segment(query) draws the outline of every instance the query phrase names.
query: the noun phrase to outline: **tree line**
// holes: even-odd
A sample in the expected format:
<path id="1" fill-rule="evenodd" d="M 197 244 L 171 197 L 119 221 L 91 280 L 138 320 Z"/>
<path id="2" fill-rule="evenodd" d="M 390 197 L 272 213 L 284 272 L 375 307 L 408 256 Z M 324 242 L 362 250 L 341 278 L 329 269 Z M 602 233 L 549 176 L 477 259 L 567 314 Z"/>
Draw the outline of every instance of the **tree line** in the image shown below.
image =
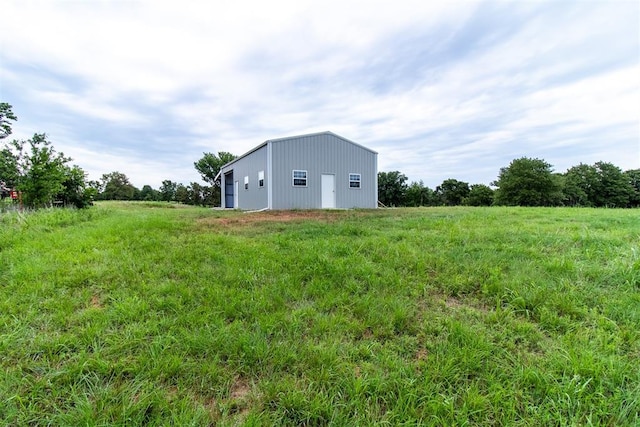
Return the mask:
<path id="1" fill-rule="evenodd" d="M 422 181 L 407 183 L 408 179 L 403 173 L 396 171 L 378 173 L 378 199 L 384 206 L 489 206 L 493 205 L 538 206 L 640 207 L 640 169 L 623 171 L 612 163 L 598 162 L 592 165 L 580 164 L 569 169 L 564 173 L 554 173 L 551 165 L 542 159 L 523 157 L 512 161 L 509 165 L 500 169 L 497 180 L 489 184 L 471 184 L 451 178 L 445 180 L 434 189 L 425 186 Z M 206 206 L 220 206 L 220 182 L 215 179 L 222 166 L 237 157 L 227 152 L 206 153 L 193 164 L 206 184 L 192 182 L 187 185 L 166 179 L 157 190 L 146 184 L 140 189 L 134 186 L 126 175 L 118 171 L 105 174 L 98 180 L 88 180 L 83 168 L 71 163 L 71 159 L 56 151 L 46 135 L 37 133 L 29 140 L 14 140 L 4 144 L 0 150 L 0 195 L 4 198 L 18 194 L 20 203 L 31 208 L 47 207 L 56 205 L 82 208 L 91 205 L 94 200 L 127 200 L 160 201 Z M 0 102 L 0 141 L 12 134 L 12 122 L 17 120 L 10 104 Z"/>
<path id="2" fill-rule="evenodd" d="M 144 185 L 141 189 L 136 187 L 131 184 L 129 178 L 123 173 L 116 171 L 107 174 L 103 174 L 99 181 L 90 181 L 89 185 L 96 189 L 96 200 L 119 200 L 142 201 L 157 201 L 174 202 L 192 205 L 213 206 L 219 203 L 219 191 L 216 192 L 212 186 L 203 185 L 196 182 L 192 182 L 188 185 L 170 180 L 163 180 L 161 186 L 156 189 L 149 185 Z"/>
<path id="3" fill-rule="evenodd" d="M 209 153 L 204 152 L 202 158 L 193 164 L 195 168 L 207 184 L 192 182 L 188 185 L 170 180 L 163 180 L 161 185 L 157 190 L 148 185 L 144 185 L 141 190 L 132 185 L 126 175 L 117 171 L 102 175 L 100 181 L 90 181 L 88 185 L 95 190 L 96 200 L 129 200 L 174 202 L 191 205 L 208 206 L 219 206 L 221 197 L 220 190 L 220 182 L 215 180 L 217 174 L 223 165 L 235 159 L 235 155 L 227 152 Z"/>
<path id="4" fill-rule="evenodd" d="M 3 199 L 10 197 L 25 206 L 33 208 L 47 207 L 55 205 L 74 206 L 80 208 L 90 205 L 94 194 L 91 189 L 86 186 L 86 173 L 77 165 L 70 164 L 71 160 L 62 153 L 55 150 L 52 144 L 44 133 L 37 133 L 27 140 L 13 140 L 4 144 L 0 150 L 0 195 Z M 11 123 L 17 120 L 10 104 L 0 102 L 0 140 L 6 139 L 12 132 Z"/>
<path id="5" fill-rule="evenodd" d="M 599 161 L 592 165 L 582 164 L 569 168 L 565 173 L 554 173 L 551 165 L 542 159 L 524 157 L 514 160 L 507 166 L 500 169 L 498 177 L 490 186 L 483 184 L 472 184 L 454 179 L 446 179 L 434 189 L 424 186 L 422 181 L 407 183 L 407 177 L 399 171 L 378 172 L 378 199 L 385 206 L 409 207 L 424 206 L 490 206 L 494 205 L 517 206 L 567 206 L 633 208 L 640 207 L 640 169 L 623 171 L 611 163 Z"/>
<path id="6" fill-rule="evenodd" d="M 123 172 L 116 171 L 105 174 L 98 180 L 87 180 L 88 176 L 80 166 L 71 164 L 72 159 L 57 151 L 44 133 L 36 134 L 28 140 L 14 140 L 2 144 L 0 151 L 0 195 L 2 199 L 15 198 L 14 202 L 29 208 L 38 208 L 56 206 L 71 206 L 79 208 L 90 206 L 94 200 L 139 200 L 175 202 L 194 205 L 213 206 L 220 204 L 220 191 L 219 182 L 215 182 L 216 175 L 222 166 L 237 157 L 228 152 L 206 153 L 193 165 L 207 184 L 192 182 L 187 185 L 169 180 L 164 180 L 160 188 L 156 189 L 146 184 L 140 189 L 134 186 Z M 12 125 L 17 119 L 10 104 L 2 102 L 0 106 L 0 141 L 12 135 Z"/>

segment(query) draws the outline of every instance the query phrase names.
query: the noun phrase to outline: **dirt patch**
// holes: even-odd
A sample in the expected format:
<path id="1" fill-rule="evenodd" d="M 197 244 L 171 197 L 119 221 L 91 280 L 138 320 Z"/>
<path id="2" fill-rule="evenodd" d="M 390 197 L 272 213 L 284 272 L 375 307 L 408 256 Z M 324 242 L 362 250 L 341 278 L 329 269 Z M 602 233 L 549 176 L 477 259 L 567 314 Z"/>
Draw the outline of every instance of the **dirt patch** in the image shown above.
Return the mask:
<path id="1" fill-rule="evenodd" d="M 467 298 L 463 299 L 452 297 L 448 297 L 445 301 L 445 305 L 449 308 L 456 310 L 467 309 L 477 313 L 487 314 L 494 310 L 494 307 L 490 306 L 483 301 L 475 298 Z"/>
<path id="2" fill-rule="evenodd" d="M 99 297 L 97 295 L 93 295 L 90 302 L 90 307 L 99 309 L 103 308 L 103 306 L 101 302 Z"/>
<path id="3" fill-rule="evenodd" d="M 227 404 L 230 412 L 239 424 L 244 424 L 244 420 L 250 411 L 251 401 L 251 393 L 252 389 L 250 384 L 245 378 L 236 378 L 231 387 L 229 397 L 227 400 Z"/>
<path id="4" fill-rule="evenodd" d="M 245 379 L 241 378 L 237 378 L 232 385 L 230 391 L 230 399 L 237 400 L 241 400 L 247 397 L 251 391 L 251 387 L 249 383 Z"/>
<path id="5" fill-rule="evenodd" d="M 447 296 L 444 301 L 445 305 L 449 308 L 452 308 L 457 309 L 462 307 L 466 305 L 462 303 L 462 302 L 455 297 L 451 296 Z"/>
<path id="6" fill-rule="evenodd" d="M 221 399 L 217 399 L 213 397 L 196 394 L 194 398 L 202 404 L 209 414 L 215 425 L 222 419 L 232 420 L 234 425 L 244 425 L 244 421 L 251 408 L 255 403 L 256 396 L 253 392 L 252 384 L 245 378 L 241 377 L 236 377 L 229 386 L 229 392 L 228 397 Z"/>
<path id="7" fill-rule="evenodd" d="M 204 402 L 203 406 L 207 411 L 210 415 L 211 419 L 216 420 L 220 418 L 220 411 L 218 403 L 215 399 L 211 398 Z"/>
<path id="8" fill-rule="evenodd" d="M 428 357 L 428 351 L 425 349 L 423 348 L 418 350 L 415 356 L 415 359 L 419 361 L 426 361 Z"/>
<path id="9" fill-rule="evenodd" d="M 489 306 L 484 302 L 475 298 L 469 297 L 464 297 L 448 295 L 440 293 L 433 293 L 427 298 L 418 302 L 419 313 L 425 311 L 442 310 L 444 309 L 455 312 L 464 311 L 474 312 L 478 314 L 486 314 L 493 311 L 493 307 Z"/>
<path id="10" fill-rule="evenodd" d="M 360 378 L 361 376 L 361 370 L 360 366 L 356 365 L 354 369 L 354 374 L 356 378 Z"/>
<path id="11" fill-rule="evenodd" d="M 362 339 L 364 339 L 369 340 L 373 338 L 373 332 L 371 328 L 367 327 L 363 332 L 362 335 Z"/>

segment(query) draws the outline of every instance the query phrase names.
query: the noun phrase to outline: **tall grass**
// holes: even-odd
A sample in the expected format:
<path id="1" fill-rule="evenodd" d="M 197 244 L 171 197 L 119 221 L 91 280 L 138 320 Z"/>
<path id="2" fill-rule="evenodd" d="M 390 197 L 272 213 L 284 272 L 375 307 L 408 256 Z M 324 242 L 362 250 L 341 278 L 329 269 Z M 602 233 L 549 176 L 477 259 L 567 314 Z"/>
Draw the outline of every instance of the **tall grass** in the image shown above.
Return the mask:
<path id="1" fill-rule="evenodd" d="M 640 227 L 634 210 L 486 208 L 448 208 L 248 214 L 144 204 L 105 203 L 86 211 L 49 210 L 24 216 L 0 215 L 0 366 L 0 420 L 9 425 L 167 425 L 370 425 L 637 425 L 640 421 Z"/>

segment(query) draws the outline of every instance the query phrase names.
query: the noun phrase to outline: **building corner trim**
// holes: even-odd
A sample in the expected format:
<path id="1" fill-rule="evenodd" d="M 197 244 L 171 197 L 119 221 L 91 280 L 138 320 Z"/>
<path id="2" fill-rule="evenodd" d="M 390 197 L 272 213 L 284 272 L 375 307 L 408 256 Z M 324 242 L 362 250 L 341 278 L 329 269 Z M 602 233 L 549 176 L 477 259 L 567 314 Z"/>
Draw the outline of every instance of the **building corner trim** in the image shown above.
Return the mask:
<path id="1" fill-rule="evenodd" d="M 273 210 L 273 189 L 272 172 L 273 168 L 272 149 L 272 142 L 268 140 L 267 145 L 267 163 L 266 167 L 267 171 L 266 170 L 267 178 L 267 210 Z"/>

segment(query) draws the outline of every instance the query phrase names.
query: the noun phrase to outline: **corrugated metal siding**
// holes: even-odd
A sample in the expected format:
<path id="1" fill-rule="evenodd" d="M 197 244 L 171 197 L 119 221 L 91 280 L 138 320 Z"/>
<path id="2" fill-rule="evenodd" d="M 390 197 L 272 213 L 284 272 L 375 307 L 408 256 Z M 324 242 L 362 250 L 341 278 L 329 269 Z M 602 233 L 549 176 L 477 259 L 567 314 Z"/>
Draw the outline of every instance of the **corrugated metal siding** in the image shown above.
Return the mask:
<path id="1" fill-rule="evenodd" d="M 271 141 L 272 147 L 272 170 L 273 192 L 272 209 L 305 209 L 321 207 L 321 174 L 334 174 L 336 189 L 336 208 L 377 208 L 377 154 L 330 133 L 324 133 Z M 292 173 L 294 169 L 307 171 L 307 187 L 292 187 Z M 349 188 L 349 173 L 361 173 L 361 189 Z"/>
<path id="2" fill-rule="evenodd" d="M 267 166 L 267 147 L 263 146 L 257 150 L 238 160 L 222 168 L 222 178 L 226 172 L 233 170 L 234 180 L 239 182 L 238 191 L 238 206 L 234 207 L 244 210 L 254 210 L 268 208 L 268 196 L 267 189 L 270 184 L 268 181 Z M 264 171 L 264 187 L 258 187 L 258 171 Z M 249 189 L 245 191 L 244 182 L 244 176 L 249 176 Z M 224 193 L 221 198 L 224 202 Z M 222 187 L 224 190 L 224 181 Z"/>

